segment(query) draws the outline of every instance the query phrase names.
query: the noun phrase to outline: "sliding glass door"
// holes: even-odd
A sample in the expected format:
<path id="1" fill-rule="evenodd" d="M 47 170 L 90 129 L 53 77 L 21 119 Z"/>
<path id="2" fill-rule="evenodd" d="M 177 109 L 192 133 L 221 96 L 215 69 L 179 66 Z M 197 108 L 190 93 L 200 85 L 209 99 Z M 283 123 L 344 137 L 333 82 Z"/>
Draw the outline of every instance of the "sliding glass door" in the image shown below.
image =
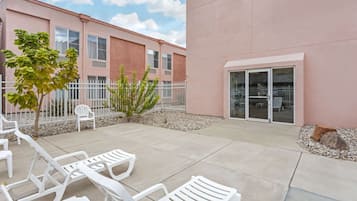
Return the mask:
<path id="1" fill-rule="evenodd" d="M 230 72 L 230 117 L 271 122 L 294 123 L 294 102 L 295 98 L 294 91 L 294 67 L 288 67 L 286 68 L 270 68 L 237 72 Z"/>
<path id="2" fill-rule="evenodd" d="M 269 113 L 270 107 L 269 102 L 270 82 L 269 84 L 270 73 L 269 69 L 263 69 L 265 70 L 260 70 L 248 71 L 248 118 L 251 119 L 269 121 Z"/>

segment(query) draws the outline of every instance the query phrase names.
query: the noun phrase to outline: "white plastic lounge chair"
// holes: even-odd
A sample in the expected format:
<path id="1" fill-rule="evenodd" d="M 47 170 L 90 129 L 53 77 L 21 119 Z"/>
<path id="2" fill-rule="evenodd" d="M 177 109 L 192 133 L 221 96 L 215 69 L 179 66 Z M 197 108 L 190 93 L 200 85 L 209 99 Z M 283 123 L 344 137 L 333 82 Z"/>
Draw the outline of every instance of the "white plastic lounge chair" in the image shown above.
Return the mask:
<path id="1" fill-rule="evenodd" d="M 80 122 L 83 121 L 93 121 L 93 129 L 95 129 L 95 116 L 94 111 L 93 113 L 88 105 L 79 104 L 81 105 L 77 105 L 75 109 L 76 119 L 76 123 L 78 130 L 79 133 L 80 131 Z"/>
<path id="2" fill-rule="evenodd" d="M 90 201 L 87 197 L 83 196 L 85 197 L 73 197 L 63 200 L 64 201 Z"/>
<path id="3" fill-rule="evenodd" d="M 14 200 L 9 192 L 14 189 L 30 183 L 37 187 L 37 192 L 22 198 L 18 199 L 18 201 L 27 201 L 32 200 L 54 193 L 56 194 L 55 201 L 59 201 L 61 200 L 67 185 L 78 180 L 85 178 L 85 175 L 79 172 L 77 168 L 78 164 L 89 164 L 95 162 L 101 162 L 102 164 L 90 167 L 95 171 L 101 171 L 105 170 L 103 163 L 107 167 L 112 178 L 119 180 L 129 176 L 133 169 L 136 157 L 132 154 L 127 153 L 118 149 L 111 151 L 89 158 L 87 154 L 83 151 L 76 152 L 53 158 L 36 142 L 29 136 L 21 133 L 19 130 L 14 133 L 19 137 L 28 142 L 35 150 L 35 155 L 32 162 L 26 179 L 7 185 L 8 186 L 1 185 L 1 191 L 8 201 Z M 47 166 L 42 175 L 35 175 L 34 171 L 36 163 L 40 159 L 46 162 Z M 114 174 L 112 168 L 126 163 L 129 163 L 129 167 L 124 173 L 117 175 Z M 79 156 L 83 156 L 85 159 L 74 162 L 63 166 L 58 162 L 62 160 Z"/>
<path id="4" fill-rule="evenodd" d="M 0 113 L 1 118 L 0 125 L 0 134 L 4 135 L 8 134 L 13 133 L 17 130 L 18 130 L 18 125 L 16 121 L 9 121 L 1 114 Z M 20 143 L 20 139 L 21 138 L 17 137 L 17 141 L 19 145 L 21 142 Z"/>
<path id="5" fill-rule="evenodd" d="M 3 145 L 3 149 L 4 150 L 0 151 L 0 160 L 6 160 L 7 165 L 8 175 L 11 178 L 13 176 L 12 153 L 12 152 L 8 150 L 8 140 L 6 139 L 0 139 L 0 145 Z"/>
<path id="6" fill-rule="evenodd" d="M 148 188 L 145 190 L 133 196 L 130 195 L 126 190 L 120 183 L 102 175 L 92 170 L 91 165 L 86 165 L 80 164 L 78 166 L 79 170 L 87 176 L 105 195 L 105 201 L 136 201 L 140 200 L 157 191 L 162 190 L 165 194 L 159 201 L 226 201 L 240 201 L 241 196 L 236 189 L 232 188 L 219 184 L 204 177 L 200 176 L 196 176 L 186 183 L 173 191 L 169 193 L 164 185 L 160 183 Z"/>

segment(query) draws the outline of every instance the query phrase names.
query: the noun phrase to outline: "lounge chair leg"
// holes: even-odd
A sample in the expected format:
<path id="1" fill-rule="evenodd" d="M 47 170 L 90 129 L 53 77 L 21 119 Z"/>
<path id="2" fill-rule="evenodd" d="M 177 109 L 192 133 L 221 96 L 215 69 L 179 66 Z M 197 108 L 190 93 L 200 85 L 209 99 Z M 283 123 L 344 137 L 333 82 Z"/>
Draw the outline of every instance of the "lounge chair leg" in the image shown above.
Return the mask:
<path id="1" fill-rule="evenodd" d="M 17 137 L 17 142 L 19 146 L 21 143 L 21 141 L 19 137 Z"/>
<path id="2" fill-rule="evenodd" d="M 66 189 L 64 185 L 60 190 L 56 191 L 56 195 L 55 196 L 54 201 L 61 201 L 63 197 L 65 190 Z"/>
<path id="3" fill-rule="evenodd" d="M 127 171 L 124 172 L 118 175 L 115 175 L 113 172 L 113 167 L 110 167 L 109 169 L 109 173 L 112 178 L 118 181 L 119 181 L 125 178 L 129 177 L 133 170 L 135 163 L 135 159 L 129 161 L 129 166 L 127 170 Z"/>
<path id="4" fill-rule="evenodd" d="M 12 154 L 10 151 L 10 155 L 7 156 L 7 160 L 6 161 L 7 165 L 8 173 L 9 178 L 12 178 L 13 174 L 13 165 L 12 158 Z"/>
<path id="5" fill-rule="evenodd" d="M 93 130 L 97 129 L 96 128 L 95 121 L 95 117 L 93 120 Z"/>

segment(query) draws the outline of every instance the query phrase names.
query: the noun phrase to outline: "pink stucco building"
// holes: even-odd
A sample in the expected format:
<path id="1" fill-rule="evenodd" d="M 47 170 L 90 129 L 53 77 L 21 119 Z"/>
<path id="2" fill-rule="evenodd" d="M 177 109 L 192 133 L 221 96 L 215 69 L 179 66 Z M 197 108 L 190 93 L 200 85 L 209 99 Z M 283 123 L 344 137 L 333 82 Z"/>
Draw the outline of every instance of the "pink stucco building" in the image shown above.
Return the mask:
<path id="1" fill-rule="evenodd" d="M 78 50 L 79 54 L 78 61 L 79 72 L 81 80 L 97 80 L 101 81 L 108 80 L 117 80 L 119 73 L 119 66 L 124 65 L 127 73 L 137 72 L 140 78 L 148 64 L 151 68 L 150 75 L 150 79 L 158 78 L 163 83 L 181 82 L 185 80 L 185 62 L 186 49 L 176 45 L 141 34 L 92 18 L 87 15 L 77 13 L 67 10 L 36 0 L 0 0 L 0 24 L 1 32 L 0 49 L 10 49 L 16 52 L 17 49 L 13 42 L 15 38 L 14 29 L 22 29 L 32 32 L 48 32 L 50 35 L 50 42 L 52 47 L 60 51 L 60 55 L 64 53 L 68 47 L 72 47 Z M 13 73 L 7 69 L 1 68 L 1 72 L 8 81 L 12 79 Z"/>
<path id="2" fill-rule="evenodd" d="M 357 1 L 349 0 L 343 2 L 332 0 L 263 0 L 195 0 L 187 2 L 187 111 L 191 113 L 220 116 L 237 119 L 294 124 L 300 126 L 306 124 L 320 124 L 337 127 L 357 127 L 357 19 Z"/>

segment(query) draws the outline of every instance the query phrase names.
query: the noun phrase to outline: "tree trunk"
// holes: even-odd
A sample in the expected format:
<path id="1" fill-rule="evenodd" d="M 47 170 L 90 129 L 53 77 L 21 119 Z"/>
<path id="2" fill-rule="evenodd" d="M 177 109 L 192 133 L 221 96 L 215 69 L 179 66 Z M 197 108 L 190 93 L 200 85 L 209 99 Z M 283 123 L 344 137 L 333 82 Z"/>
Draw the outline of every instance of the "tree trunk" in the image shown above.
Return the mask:
<path id="1" fill-rule="evenodd" d="M 44 96 L 45 95 L 41 95 L 39 103 L 37 108 L 35 112 L 35 117 L 34 128 L 34 132 L 33 136 L 35 139 L 39 137 L 39 121 L 40 113 L 41 109 Z"/>
<path id="2" fill-rule="evenodd" d="M 35 112 L 35 116 L 34 129 L 33 137 L 36 138 L 38 138 L 39 134 L 38 136 L 39 130 L 39 121 L 40 111 L 38 108 Z"/>

